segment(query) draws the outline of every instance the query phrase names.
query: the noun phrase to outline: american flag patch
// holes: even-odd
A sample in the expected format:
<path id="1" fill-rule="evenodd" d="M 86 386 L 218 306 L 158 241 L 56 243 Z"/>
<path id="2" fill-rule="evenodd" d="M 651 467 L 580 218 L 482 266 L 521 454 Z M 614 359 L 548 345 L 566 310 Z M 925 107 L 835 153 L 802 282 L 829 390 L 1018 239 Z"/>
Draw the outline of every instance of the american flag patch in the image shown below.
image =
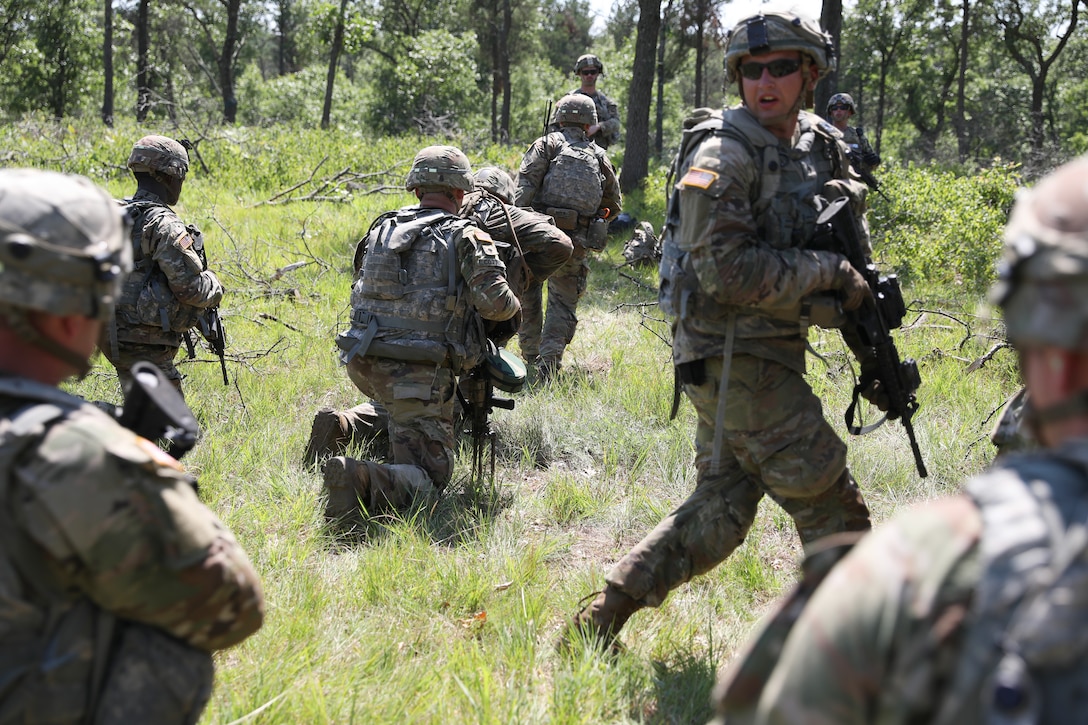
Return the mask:
<path id="1" fill-rule="evenodd" d="M 710 170 L 692 166 L 678 184 L 684 186 L 694 187 L 706 190 L 719 178 L 719 174 Z"/>

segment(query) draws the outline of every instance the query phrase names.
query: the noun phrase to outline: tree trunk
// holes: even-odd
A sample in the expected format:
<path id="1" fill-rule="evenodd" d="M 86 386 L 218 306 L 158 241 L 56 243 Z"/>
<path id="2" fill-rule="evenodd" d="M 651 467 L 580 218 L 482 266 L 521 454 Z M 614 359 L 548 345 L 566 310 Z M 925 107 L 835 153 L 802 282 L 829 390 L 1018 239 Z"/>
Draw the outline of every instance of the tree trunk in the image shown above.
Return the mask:
<path id="1" fill-rule="evenodd" d="M 626 120 L 626 144 L 620 180 L 621 192 L 628 193 L 636 189 L 648 174 L 649 114 L 653 88 L 653 78 L 657 43 L 661 25 L 661 0 L 639 0 L 639 15 L 634 58 L 629 93 Z"/>
<path id="2" fill-rule="evenodd" d="M 695 44 L 696 57 L 695 62 L 694 89 L 694 108 L 704 107 L 704 88 L 705 84 L 704 69 L 706 52 L 705 47 L 705 29 L 709 18 L 708 3 L 704 0 L 698 0 L 697 7 Z"/>
<path id="3" fill-rule="evenodd" d="M 843 11 L 842 0 L 822 0 L 822 5 L 820 22 L 823 29 L 829 33 L 832 39 L 837 57 L 841 59 L 842 55 L 842 47 L 841 43 L 843 19 Z M 828 76 L 817 86 L 815 96 L 815 111 L 823 116 L 826 111 L 828 101 L 838 90 L 838 70 Z"/>
<path id="4" fill-rule="evenodd" d="M 321 129 L 327 129 L 330 124 L 331 108 L 336 72 L 343 43 L 344 28 L 346 12 L 347 0 L 341 0 L 339 11 L 331 48 L 322 116 L 320 125 Z"/>
<path id="5" fill-rule="evenodd" d="M 510 58 L 509 39 L 512 26 L 512 13 L 511 0 L 502 0 L 502 22 L 499 28 L 498 38 L 499 58 L 498 56 L 500 76 L 502 83 L 502 104 L 501 111 L 499 141 L 506 144 L 510 138 L 511 90 Z"/>
<path id="6" fill-rule="evenodd" d="M 103 103 L 101 111 L 101 118 L 104 124 L 113 127 L 114 102 L 113 73 L 113 13 L 112 0 L 105 0 L 104 5 L 103 47 L 103 70 L 104 82 Z"/>
<path id="7" fill-rule="evenodd" d="M 150 0 L 139 0 L 136 31 L 137 39 L 137 64 L 136 75 L 137 95 L 136 118 L 138 122 L 145 122 L 150 106 L 149 67 L 149 10 Z"/>
<path id="8" fill-rule="evenodd" d="M 227 0 L 226 4 L 227 14 L 227 21 L 222 48 L 219 61 L 219 78 L 223 101 L 223 109 L 224 121 L 230 125 L 236 121 L 237 101 L 234 94 L 234 71 L 235 55 L 239 41 L 239 35 L 238 26 L 241 0 Z"/>
<path id="9" fill-rule="evenodd" d="M 966 119 L 966 79 L 969 56 L 970 8 L 970 0 L 962 0 L 961 9 L 961 28 L 958 55 L 958 59 L 956 104 L 953 125 L 956 133 L 958 157 L 960 162 L 964 162 L 967 158 L 970 147 L 970 142 Z"/>
<path id="10" fill-rule="evenodd" d="M 674 0 L 668 0 L 663 19 L 660 25 L 657 53 L 656 74 L 657 83 L 655 140 L 654 147 L 656 156 L 660 158 L 663 153 L 663 120 L 664 110 L 663 106 L 664 86 L 665 54 L 667 30 L 667 20 L 670 18 Z"/>

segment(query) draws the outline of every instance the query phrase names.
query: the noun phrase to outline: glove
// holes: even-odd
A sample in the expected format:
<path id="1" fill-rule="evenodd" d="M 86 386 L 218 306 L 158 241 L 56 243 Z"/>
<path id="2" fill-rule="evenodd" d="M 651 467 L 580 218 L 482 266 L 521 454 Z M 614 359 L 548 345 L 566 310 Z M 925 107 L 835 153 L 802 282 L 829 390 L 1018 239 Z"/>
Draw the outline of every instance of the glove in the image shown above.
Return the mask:
<path id="1" fill-rule="evenodd" d="M 891 400 L 881 382 L 876 376 L 876 359 L 869 359 L 862 362 L 861 367 L 861 377 L 860 381 L 863 385 L 868 379 L 868 384 L 863 386 L 860 395 L 882 412 L 888 413 L 891 404 Z M 888 418 L 894 420 L 899 416 L 895 414 L 889 414 Z"/>
<path id="2" fill-rule="evenodd" d="M 839 290 L 843 293 L 843 311 L 849 311 L 854 310 L 861 306 L 865 300 L 871 298 L 872 294 L 868 284 L 862 276 L 846 259 L 842 259 L 837 266 L 833 282 L 833 288 Z"/>
<path id="3" fill-rule="evenodd" d="M 870 167 L 880 166 L 881 158 L 875 151 L 864 153 L 862 159 L 865 164 Z"/>

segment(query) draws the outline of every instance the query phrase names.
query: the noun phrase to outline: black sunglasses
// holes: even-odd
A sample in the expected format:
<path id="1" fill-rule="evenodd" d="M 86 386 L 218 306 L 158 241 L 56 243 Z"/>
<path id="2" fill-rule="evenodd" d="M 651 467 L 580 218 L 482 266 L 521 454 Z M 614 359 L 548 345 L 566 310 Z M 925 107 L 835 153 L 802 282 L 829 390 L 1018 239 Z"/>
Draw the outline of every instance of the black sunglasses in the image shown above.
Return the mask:
<path id="1" fill-rule="evenodd" d="M 585 69 L 579 72 L 582 75 L 598 75 L 600 70 L 593 69 Z"/>
<path id="2" fill-rule="evenodd" d="M 752 61 L 741 64 L 739 69 L 742 76 L 749 80 L 759 80 L 762 76 L 764 68 L 768 70 L 772 78 L 781 78 L 797 72 L 801 66 L 801 61 L 793 59 L 780 59 L 765 63 Z"/>
<path id="3" fill-rule="evenodd" d="M 846 104 L 837 104 L 830 106 L 830 110 L 850 110 L 850 106 Z"/>

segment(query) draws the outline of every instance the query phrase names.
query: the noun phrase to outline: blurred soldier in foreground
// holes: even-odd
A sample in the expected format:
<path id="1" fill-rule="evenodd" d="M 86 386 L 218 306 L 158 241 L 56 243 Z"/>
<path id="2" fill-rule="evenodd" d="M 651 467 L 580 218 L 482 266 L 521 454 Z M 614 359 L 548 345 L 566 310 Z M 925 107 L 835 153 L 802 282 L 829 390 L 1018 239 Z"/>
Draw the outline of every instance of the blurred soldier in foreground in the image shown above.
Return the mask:
<path id="1" fill-rule="evenodd" d="M 517 316 L 521 308 L 505 277 L 505 267 L 490 236 L 458 215 L 466 194 L 475 188 L 469 160 L 457 147 L 433 145 L 418 152 L 406 181 L 406 189 L 415 192 L 420 204 L 384 214 L 373 223 L 364 240 L 365 248 L 352 289 L 352 325 L 337 337 L 340 359 L 354 385 L 388 411 L 392 465 L 337 456 L 326 461 L 323 471 L 327 498 L 326 517 L 333 521 L 357 515 L 361 505 L 369 514 L 408 507 L 418 497 L 442 490 L 452 476 L 456 438 L 454 420 L 456 376 L 472 369 L 484 358 L 487 340 L 484 321 L 500 322 Z"/>
<path id="2" fill-rule="evenodd" d="M 559 100 L 555 113 L 561 130 L 537 138 L 524 154 L 518 176 L 517 205 L 551 216 L 558 227 L 569 235 L 574 245 L 572 257 L 548 280 L 547 315 L 543 308 L 543 287 L 540 279 L 529 286 L 524 297 L 524 317 L 519 334 L 519 345 L 526 363 L 537 365 L 539 379 L 546 382 L 558 372 L 566 346 L 572 341 L 577 327 L 576 307 L 587 286 L 589 271 L 587 250 L 602 251 L 607 243 L 608 222 L 620 213 L 622 200 L 615 172 L 606 153 L 588 137 L 588 131 L 597 121 L 595 107 L 585 95 L 571 94 Z"/>
<path id="3" fill-rule="evenodd" d="M 465 194 L 459 213 L 491 236 L 506 267 L 507 284 L 520 300 L 527 287 L 547 278 L 564 264 L 571 255 L 573 247 L 569 237 L 555 226 L 550 217 L 511 205 L 517 189 L 508 173 L 498 167 L 482 167 L 474 173 L 474 190 Z M 316 413 L 303 461 L 304 466 L 312 466 L 330 456 L 343 453 L 348 445 L 373 441 L 378 452 L 388 451 L 388 415 L 383 406 L 368 402 L 345 411 L 323 408 Z M 520 314 L 503 321 L 485 321 L 489 339 L 502 347 L 516 332 L 520 322 Z M 356 259 L 356 274 L 362 260 Z"/>
<path id="4" fill-rule="evenodd" d="M 182 377 L 173 362 L 186 335 L 200 324 L 200 318 L 207 310 L 217 307 L 223 295 L 223 288 L 215 274 L 208 267 L 201 232 L 194 226 L 184 224 L 171 207 L 178 203 L 189 166 L 187 151 L 181 144 L 170 138 L 152 135 L 142 138 L 135 144 L 127 163 L 138 184 L 137 193 L 122 202 L 133 221 L 131 234 L 134 268 L 125 281 L 114 319 L 105 329 L 98 346 L 116 369 L 123 388 L 127 390 L 131 384 L 131 367 L 136 361 L 145 360 L 156 364 L 180 391 Z"/>
<path id="5" fill-rule="evenodd" d="M 3 722 L 64 723 L 196 723 L 212 690 L 212 652 L 240 642 L 262 626 L 263 600 L 258 577 L 229 530 L 196 498 L 194 479 L 158 446 L 121 427 L 98 408 L 57 388 L 65 378 L 85 375 L 104 321 L 108 319 L 131 259 L 117 203 L 84 178 L 34 170 L 2 170 L 0 174 L 0 488 L 0 704 Z"/>
<path id="6" fill-rule="evenodd" d="M 610 570 L 605 587 L 577 616 L 571 631 L 608 645 L 631 615 L 642 608 L 660 606 L 672 589 L 721 563 L 744 541 L 762 498 L 767 495 L 791 516 L 804 545 L 830 533 L 870 528 L 869 512 L 846 465 L 846 446 L 824 418 L 821 403 L 804 379 L 807 327 L 819 300 L 830 310 L 854 310 L 872 297 L 867 282 L 841 253 L 804 249 L 816 234 L 817 212 L 832 198 L 847 198 L 862 219 L 866 188 L 851 173 L 837 132 L 815 115 L 802 110 L 818 81 L 835 67 L 830 39 L 815 22 L 791 14 L 766 12 L 741 21 L 730 34 L 725 57 L 727 80 L 738 84 L 743 104 L 720 115 L 699 111 L 704 120 L 687 131 L 677 159 L 677 185 L 670 200 L 662 251 L 660 304 L 673 319 L 673 354 L 677 383 L 698 414 L 695 442 L 696 487 L 693 493 Z M 843 325 L 842 312 L 821 321 L 824 326 Z M 866 370 L 865 350 L 855 350 Z"/>
<path id="7" fill-rule="evenodd" d="M 850 118 L 856 114 L 856 105 L 852 97 L 846 93 L 836 93 L 829 100 L 825 117 L 842 133 L 843 139 L 851 151 L 851 162 L 859 172 L 870 172 L 882 163 L 879 155 L 873 148 L 861 126 L 854 127 L 849 125 Z"/>
<path id="8" fill-rule="evenodd" d="M 1032 403 L 1027 420 L 1042 450 L 1004 456 L 987 472 L 967 482 L 964 494 L 910 509 L 861 541 L 821 580 L 820 561 L 806 561 L 806 577 L 724 683 L 718 699 L 725 722 L 794 723 L 1067 723 L 1088 721 L 1088 638 L 1084 635 L 1088 614 L 1088 165 L 1088 156 L 1062 167 L 1018 198 L 1006 230 L 1005 260 L 993 297 L 1004 311 L 1008 337 L 1019 351 L 1021 372 Z"/>
<path id="9" fill-rule="evenodd" d="M 619 141 L 621 124 L 617 104 L 602 91 L 597 88 L 597 82 L 600 76 L 604 75 L 604 67 L 598 56 L 591 54 L 584 54 L 577 59 L 574 68 L 574 74 L 580 81 L 580 86 L 570 91 L 568 95 L 576 94 L 585 95 L 593 101 L 596 112 L 596 121 L 587 128 L 587 136 L 603 149 Z M 547 129 L 548 132 L 560 131 L 557 108 L 553 118 Z"/>

